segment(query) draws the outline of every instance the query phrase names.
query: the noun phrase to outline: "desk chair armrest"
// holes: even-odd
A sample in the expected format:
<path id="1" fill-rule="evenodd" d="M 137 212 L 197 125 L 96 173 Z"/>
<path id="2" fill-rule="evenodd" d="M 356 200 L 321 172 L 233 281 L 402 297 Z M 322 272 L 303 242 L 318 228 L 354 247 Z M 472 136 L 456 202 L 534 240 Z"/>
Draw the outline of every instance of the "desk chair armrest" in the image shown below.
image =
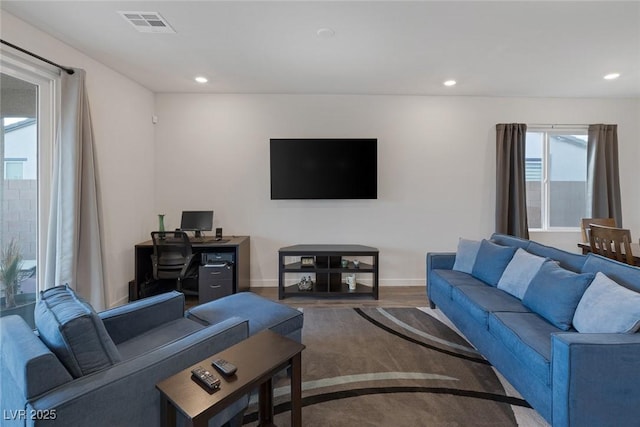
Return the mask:
<path id="1" fill-rule="evenodd" d="M 154 279 L 158 277 L 158 258 L 156 255 L 152 254 L 151 256 L 152 264 L 152 276 Z"/>
<path id="2" fill-rule="evenodd" d="M 186 257 L 185 262 L 182 268 L 180 273 L 179 280 L 182 281 L 186 276 L 189 269 L 191 268 L 192 262 L 194 258 L 194 254 L 193 254 Z"/>
<path id="3" fill-rule="evenodd" d="M 157 327 L 168 322 L 184 317 L 185 301 L 184 294 L 174 291 L 139 300 L 99 313 L 107 331 L 116 345 Z"/>

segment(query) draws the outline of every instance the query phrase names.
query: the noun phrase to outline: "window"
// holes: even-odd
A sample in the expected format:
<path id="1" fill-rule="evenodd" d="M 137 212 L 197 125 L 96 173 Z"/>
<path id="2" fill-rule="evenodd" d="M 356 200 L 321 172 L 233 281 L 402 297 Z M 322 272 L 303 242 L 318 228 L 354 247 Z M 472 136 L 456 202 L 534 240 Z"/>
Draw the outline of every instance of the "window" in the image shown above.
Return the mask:
<path id="1" fill-rule="evenodd" d="M 18 268 L 9 276 L 12 283 L 18 284 L 8 287 L 3 282 L 0 286 L 0 316 L 15 314 L 22 316 L 30 325 L 34 327 L 34 307 L 41 278 L 45 249 L 41 242 L 46 241 L 49 197 L 50 156 L 54 137 L 53 120 L 55 109 L 57 74 L 14 55 L 3 51 L 1 57 L 0 90 L 3 118 L 0 122 L 0 219 L 0 255 L 13 262 Z"/>
<path id="2" fill-rule="evenodd" d="M 4 145 L 3 155 L 4 161 L 4 179 L 9 180 L 35 180 L 37 176 L 37 145 L 33 142 L 37 140 L 37 117 L 5 117 L 1 120 L 3 125 Z M 6 75 L 2 77 L 2 82 L 11 85 L 10 90 L 2 91 L 3 98 L 12 103 L 6 108 L 11 108 L 13 102 L 18 98 L 20 103 L 24 103 L 21 107 L 27 106 L 35 112 L 35 90 L 28 91 L 29 86 L 17 84 L 18 80 Z M 23 108 L 16 110 L 10 109 L 6 112 L 13 114 L 26 113 Z M 10 93 L 5 96 L 5 92 Z"/>
<path id="3" fill-rule="evenodd" d="M 4 175 L 5 180 L 20 180 L 24 179 L 24 160 L 9 159 L 5 159 L 5 177 Z"/>
<path id="4" fill-rule="evenodd" d="M 587 129 L 556 130 L 530 129 L 526 135 L 525 171 L 526 177 L 527 207 L 528 222 L 530 230 L 571 230 L 579 228 L 580 219 L 587 216 L 586 186 L 587 182 Z"/>

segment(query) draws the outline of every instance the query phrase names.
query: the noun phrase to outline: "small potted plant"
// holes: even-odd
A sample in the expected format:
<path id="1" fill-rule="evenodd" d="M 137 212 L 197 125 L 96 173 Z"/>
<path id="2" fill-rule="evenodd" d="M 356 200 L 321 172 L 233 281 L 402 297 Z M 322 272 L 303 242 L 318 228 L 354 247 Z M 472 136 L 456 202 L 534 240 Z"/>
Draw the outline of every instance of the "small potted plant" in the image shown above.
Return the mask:
<path id="1" fill-rule="evenodd" d="M 27 270 L 23 270 L 23 257 L 18 244 L 13 238 L 10 243 L 0 252 L 0 289 L 2 289 L 4 295 L 1 299 L 0 308 L 0 316 L 17 315 L 21 317 L 33 328 L 35 328 L 34 312 L 36 301 L 36 292 L 22 293 L 22 282 L 35 274 L 35 267 Z"/>
<path id="2" fill-rule="evenodd" d="M 2 252 L 0 260 L 0 282 L 4 291 L 4 307 L 9 308 L 14 307 L 16 303 L 15 297 L 19 290 L 22 264 L 22 256 L 20 252 L 19 245 L 13 238 Z"/>

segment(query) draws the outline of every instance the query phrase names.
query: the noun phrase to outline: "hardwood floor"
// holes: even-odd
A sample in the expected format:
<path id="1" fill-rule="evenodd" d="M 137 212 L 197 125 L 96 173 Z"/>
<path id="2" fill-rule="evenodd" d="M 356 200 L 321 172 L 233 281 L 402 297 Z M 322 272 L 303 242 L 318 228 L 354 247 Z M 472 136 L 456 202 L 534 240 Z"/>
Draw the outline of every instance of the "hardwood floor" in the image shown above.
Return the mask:
<path id="1" fill-rule="evenodd" d="M 411 307 L 428 306 L 425 286 L 395 286 L 391 287 L 379 287 L 379 301 L 367 296 L 343 298 L 335 297 L 289 297 L 282 300 L 278 300 L 278 292 L 277 288 L 252 288 L 251 291 L 264 297 L 295 307 Z"/>
<path id="2" fill-rule="evenodd" d="M 277 288 L 251 288 L 251 292 L 272 300 L 294 307 L 408 307 L 424 307 L 428 306 L 425 286 L 394 286 L 392 287 L 380 287 L 379 292 L 379 300 L 375 300 L 368 296 L 343 298 L 333 297 L 319 298 L 321 297 L 289 297 L 282 300 L 278 300 L 278 292 Z M 197 297 L 186 296 L 186 310 L 198 305 Z"/>

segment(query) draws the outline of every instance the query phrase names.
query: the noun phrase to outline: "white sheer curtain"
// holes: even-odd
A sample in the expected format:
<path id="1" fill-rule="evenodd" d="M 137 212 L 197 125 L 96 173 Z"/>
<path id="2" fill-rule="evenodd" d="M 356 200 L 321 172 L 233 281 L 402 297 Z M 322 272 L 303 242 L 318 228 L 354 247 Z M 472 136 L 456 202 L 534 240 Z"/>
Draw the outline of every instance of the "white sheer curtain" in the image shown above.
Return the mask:
<path id="1" fill-rule="evenodd" d="M 95 166 L 93 133 L 85 82 L 85 70 L 74 69 L 74 74 L 63 73 L 61 84 L 61 109 L 54 153 L 53 180 L 52 187 L 44 287 L 48 288 L 58 285 L 67 284 L 74 289 L 97 310 L 105 309 L 105 295 L 99 217 L 97 175 Z"/>

